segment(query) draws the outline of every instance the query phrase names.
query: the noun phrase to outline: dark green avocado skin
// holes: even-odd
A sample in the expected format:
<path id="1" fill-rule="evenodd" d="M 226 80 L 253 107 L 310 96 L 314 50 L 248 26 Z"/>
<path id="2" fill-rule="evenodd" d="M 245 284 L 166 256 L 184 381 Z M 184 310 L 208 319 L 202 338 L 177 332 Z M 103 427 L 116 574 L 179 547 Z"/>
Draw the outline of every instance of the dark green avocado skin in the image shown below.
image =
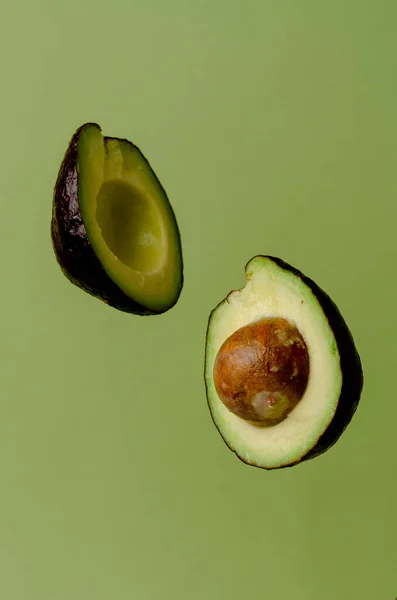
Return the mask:
<path id="1" fill-rule="evenodd" d="M 118 310 L 136 315 L 147 316 L 161 313 L 153 311 L 135 301 L 124 293 L 111 279 L 107 274 L 91 246 L 80 211 L 78 196 L 78 173 L 77 168 L 78 142 L 81 132 L 88 126 L 101 127 L 94 123 L 86 123 L 76 131 L 70 142 L 59 171 L 54 191 L 51 225 L 51 239 L 56 258 L 65 276 L 75 285 L 86 292 Z M 183 284 L 183 273 L 180 286 L 173 304 L 167 307 L 167 311 L 175 305 L 180 295 Z"/>
<path id="2" fill-rule="evenodd" d="M 246 464 L 268 470 L 283 469 L 292 467 L 305 461 L 310 460 L 323 454 L 336 443 L 351 421 L 356 411 L 360 400 L 364 382 L 362 364 L 351 333 L 338 308 L 329 296 L 312 280 L 300 271 L 281 259 L 268 255 L 259 257 L 270 259 L 281 268 L 292 273 L 306 284 L 311 290 L 319 302 L 334 334 L 336 340 L 340 358 L 342 377 L 342 387 L 336 411 L 332 420 L 315 445 L 308 453 L 302 456 L 296 461 L 287 465 L 271 468 L 267 468 L 244 461 L 224 439 L 224 441 L 240 460 Z M 217 428 L 222 437 L 222 432 Z M 216 311 L 216 307 L 212 313 Z"/>

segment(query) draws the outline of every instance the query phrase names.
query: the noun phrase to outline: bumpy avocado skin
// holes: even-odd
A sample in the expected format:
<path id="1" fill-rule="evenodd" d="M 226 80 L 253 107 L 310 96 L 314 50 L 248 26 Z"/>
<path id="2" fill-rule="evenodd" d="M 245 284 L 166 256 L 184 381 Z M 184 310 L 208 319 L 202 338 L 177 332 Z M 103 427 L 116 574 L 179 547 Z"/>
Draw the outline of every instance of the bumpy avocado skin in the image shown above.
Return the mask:
<path id="1" fill-rule="evenodd" d="M 245 464 L 266 470 L 276 470 L 289 468 L 319 456 L 325 452 L 336 443 L 352 419 L 360 401 L 364 380 L 361 360 L 356 348 L 352 335 L 339 310 L 330 297 L 312 280 L 300 271 L 281 259 L 267 255 L 258 255 L 257 258 L 266 258 L 274 262 L 281 268 L 291 272 L 309 287 L 318 300 L 335 336 L 340 357 L 342 377 L 342 387 L 334 417 L 315 445 L 311 450 L 292 463 L 269 468 L 245 461 L 228 443 L 223 436 L 210 411 L 213 422 L 222 438 L 230 450 L 236 454 L 237 458 Z M 207 332 L 207 337 L 212 316 L 223 303 L 228 301 L 226 297 L 211 312 L 208 323 Z M 257 257 L 253 257 L 250 262 Z"/>
<path id="2" fill-rule="evenodd" d="M 51 225 L 51 238 L 54 251 L 58 264 L 66 277 L 76 286 L 114 308 L 124 312 L 142 316 L 147 316 L 159 314 L 173 307 L 179 299 L 183 284 L 183 274 L 182 272 L 179 288 L 173 303 L 162 311 L 153 311 L 135 301 L 124 293 L 111 279 L 107 274 L 92 247 L 88 238 L 80 210 L 78 195 L 78 173 L 77 169 L 78 147 L 78 140 L 83 130 L 88 126 L 100 128 L 96 123 L 86 123 L 76 130 L 70 142 L 60 168 L 54 190 Z M 178 231 L 178 242 L 181 253 L 181 243 Z"/>

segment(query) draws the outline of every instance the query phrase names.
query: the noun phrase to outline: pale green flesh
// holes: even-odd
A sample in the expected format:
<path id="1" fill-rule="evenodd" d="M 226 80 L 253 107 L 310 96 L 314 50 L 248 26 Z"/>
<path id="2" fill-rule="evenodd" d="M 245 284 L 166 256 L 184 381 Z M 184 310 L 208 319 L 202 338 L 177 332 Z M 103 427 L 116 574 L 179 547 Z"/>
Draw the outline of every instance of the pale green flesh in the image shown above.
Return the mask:
<path id="1" fill-rule="evenodd" d="M 205 376 L 209 406 L 215 422 L 227 444 L 246 462 L 265 468 L 272 468 L 294 463 L 313 447 L 332 419 L 336 409 L 342 386 L 340 359 L 335 338 L 319 303 L 308 286 L 292 273 L 281 268 L 268 257 L 256 257 L 249 262 L 246 269 L 247 282 L 244 288 L 234 291 L 213 312 L 210 319 L 207 338 Z M 279 424 L 263 428 L 250 424 L 231 413 L 218 398 L 213 379 L 214 362 L 220 346 L 236 329 L 265 316 L 282 317 L 294 323 L 305 340 L 309 351 L 310 365 L 309 382 L 303 397 L 293 411 Z"/>
<path id="2" fill-rule="evenodd" d="M 127 141 L 116 139 L 104 139 L 98 126 L 90 125 L 81 132 L 78 144 L 79 204 L 88 237 L 97 256 L 110 278 L 127 295 L 150 309 L 161 310 L 173 302 L 181 281 L 181 260 L 177 226 L 165 193 L 138 149 Z"/>

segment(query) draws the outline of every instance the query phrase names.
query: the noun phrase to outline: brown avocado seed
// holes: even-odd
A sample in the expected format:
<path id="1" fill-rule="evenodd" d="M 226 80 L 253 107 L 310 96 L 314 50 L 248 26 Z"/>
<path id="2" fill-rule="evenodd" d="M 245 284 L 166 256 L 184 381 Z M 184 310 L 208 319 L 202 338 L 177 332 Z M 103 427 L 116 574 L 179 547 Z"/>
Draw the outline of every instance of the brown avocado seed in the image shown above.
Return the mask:
<path id="1" fill-rule="evenodd" d="M 218 396 L 230 411 L 241 418 L 259 425 L 273 425 L 283 420 L 299 402 L 305 392 L 309 375 L 309 355 L 305 341 L 295 325 L 283 318 L 262 318 L 236 330 L 223 344 L 216 357 L 214 368 L 214 382 Z"/>

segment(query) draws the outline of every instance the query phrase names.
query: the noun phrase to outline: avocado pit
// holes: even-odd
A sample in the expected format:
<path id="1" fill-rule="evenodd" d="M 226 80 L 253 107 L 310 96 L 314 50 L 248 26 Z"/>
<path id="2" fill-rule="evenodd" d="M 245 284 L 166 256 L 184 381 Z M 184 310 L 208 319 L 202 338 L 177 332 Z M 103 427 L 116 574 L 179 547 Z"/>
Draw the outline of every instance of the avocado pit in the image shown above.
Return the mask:
<path id="1" fill-rule="evenodd" d="M 238 417 L 262 426 L 276 424 L 282 421 L 296 406 L 303 396 L 308 382 L 310 367 L 309 353 L 304 339 L 294 324 L 284 318 L 271 317 L 260 319 L 238 329 L 223 343 L 216 357 L 214 368 L 214 383 L 219 398 L 228 409 Z"/>

